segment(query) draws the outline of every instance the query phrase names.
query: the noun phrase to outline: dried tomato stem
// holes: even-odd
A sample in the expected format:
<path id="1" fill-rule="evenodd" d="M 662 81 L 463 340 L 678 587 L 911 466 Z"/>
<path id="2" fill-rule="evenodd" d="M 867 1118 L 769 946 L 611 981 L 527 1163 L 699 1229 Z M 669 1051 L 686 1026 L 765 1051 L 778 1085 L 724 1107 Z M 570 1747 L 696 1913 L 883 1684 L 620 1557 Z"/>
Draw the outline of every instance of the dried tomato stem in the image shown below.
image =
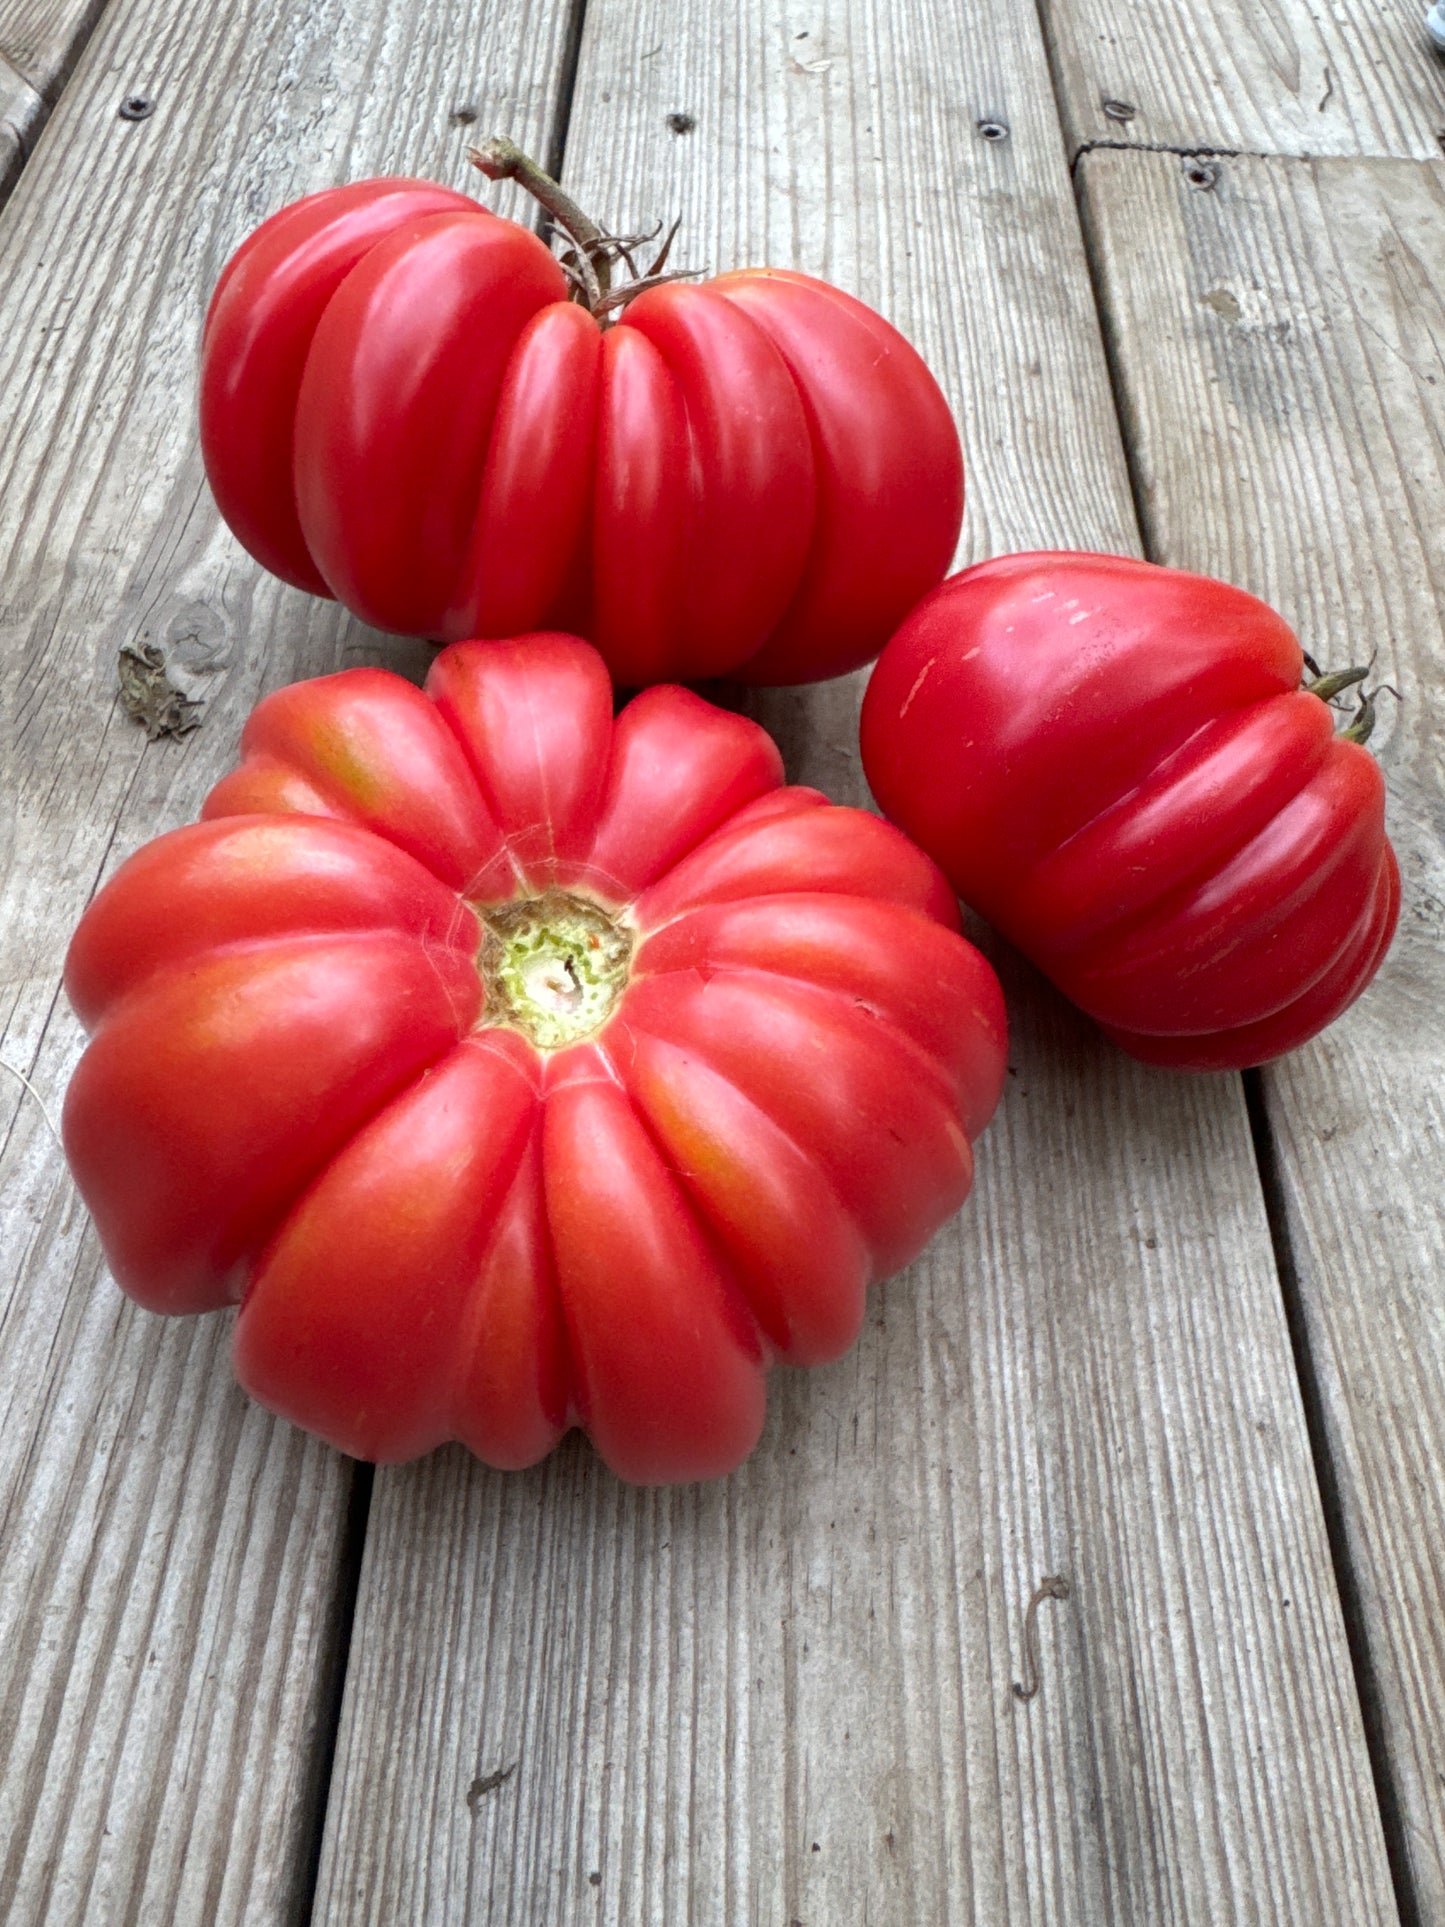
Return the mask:
<path id="1" fill-rule="evenodd" d="M 606 236 L 552 177 L 506 136 L 492 136 L 469 149 L 468 159 L 491 181 L 516 180 L 548 213 L 573 242 L 588 279 L 596 283 L 595 293 L 589 285 L 589 305 L 594 307 L 610 293 L 611 283 Z"/>

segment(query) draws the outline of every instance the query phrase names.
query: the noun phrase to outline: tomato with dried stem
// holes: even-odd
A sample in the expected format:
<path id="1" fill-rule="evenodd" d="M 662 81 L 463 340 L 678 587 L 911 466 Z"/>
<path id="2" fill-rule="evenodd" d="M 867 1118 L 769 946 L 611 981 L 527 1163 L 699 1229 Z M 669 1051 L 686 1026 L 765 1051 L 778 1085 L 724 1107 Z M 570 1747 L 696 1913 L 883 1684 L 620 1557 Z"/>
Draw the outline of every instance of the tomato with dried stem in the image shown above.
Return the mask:
<path id="1" fill-rule="evenodd" d="M 939 386 L 905 337 L 862 303 L 815 277 L 763 268 L 724 274 L 695 286 L 655 262 L 619 286 L 611 276 L 642 244 L 603 235 L 549 177 L 506 141 L 474 150 L 485 172 L 518 179 L 543 201 L 571 245 L 560 262 L 533 232 L 452 191 L 404 178 L 366 181 L 316 193 L 276 213 L 241 246 L 221 274 L 205 324 L 200 391 L 201 445 L 221 513 L 246 549 L 288 583 L 341 601 L 376 627 L 442 641 L 562 626 L 591 638 L 621 685 L 724 676 L 765 684 L 817 681 L 871 661 L 908 608 L 944 576 L 962 523 L 963 472 L 957 432 Z"/>

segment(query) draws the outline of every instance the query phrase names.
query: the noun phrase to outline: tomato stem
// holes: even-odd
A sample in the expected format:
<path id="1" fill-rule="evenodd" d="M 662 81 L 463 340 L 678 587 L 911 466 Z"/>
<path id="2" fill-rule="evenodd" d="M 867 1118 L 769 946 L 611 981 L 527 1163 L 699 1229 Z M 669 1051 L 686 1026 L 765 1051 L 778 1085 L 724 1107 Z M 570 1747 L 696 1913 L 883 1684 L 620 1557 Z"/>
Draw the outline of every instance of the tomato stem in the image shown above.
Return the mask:
<path id="1" fill-rule="evenodd" d="M 595 309 L 611 290 L 608 238 L 550 175 L 506 136 L 491 136 L 469 150 L 469 160 L 491 181 L 515 179 L 547 212 L 573 243 L 578 269 L 583 279 L 589 307 Z"/>
<path id="2" fill-rule="evenodd" d="M 656 238 L 661 231 L 660 222 L 650 235 L 619 237 L 604 231 L 579 208 L 558 182 L 505 136 L 492 136 L 468 150 L 470 162 L 491 181 L 513 179 L 537 200 L 572 246 L 559 257 L 574 294 L 606 328 L 615 313 L 644 291 L 667 282 L 689 278 L 702 271 L 664 269 L 679 223 L 674 222 L 653 262 L 641 274 L 630 250 Z M 625 262 L 633 280 L 613 289 L 612 266 L 619 261 Z"/>

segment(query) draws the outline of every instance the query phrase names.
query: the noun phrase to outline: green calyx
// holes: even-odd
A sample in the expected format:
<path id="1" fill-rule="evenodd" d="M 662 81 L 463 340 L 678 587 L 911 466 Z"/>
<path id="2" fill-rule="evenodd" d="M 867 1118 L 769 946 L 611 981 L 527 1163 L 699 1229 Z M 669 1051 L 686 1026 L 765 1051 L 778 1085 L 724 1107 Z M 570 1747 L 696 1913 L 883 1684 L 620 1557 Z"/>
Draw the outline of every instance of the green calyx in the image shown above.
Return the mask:
<path id="1" fill-rule="evenodd" d="M 1362 687 L 1372 672 L 1372 665 L 1352 667 L 1343 671 L 1321 674 L 1312 657 L 1305 656 L 1304 660 L 1313 677 L 1302 684 L 1304 692 L 1316 696 L 1327 704 L 1333 704 L 1336 697 L 1350 688 L 1359 686 L 1358 706 L 1350 723 L 1336 732 L 1341 739 L 1364 745 L 1372 732 L 1376 721 L 1375 691 Z"/>
<path id="2" fill-rule="evenodd" d="M 541 1051 L 559 1050 L 596 1034 L 609 1019 L 627 983 L 634 942 L 633 934 L 590 899 L 552 890 L 541 897 L 511 902 L 481 912 L 485 934 L 479 965 L 488 998 L 482 1023 L 516 1029 Z"/>

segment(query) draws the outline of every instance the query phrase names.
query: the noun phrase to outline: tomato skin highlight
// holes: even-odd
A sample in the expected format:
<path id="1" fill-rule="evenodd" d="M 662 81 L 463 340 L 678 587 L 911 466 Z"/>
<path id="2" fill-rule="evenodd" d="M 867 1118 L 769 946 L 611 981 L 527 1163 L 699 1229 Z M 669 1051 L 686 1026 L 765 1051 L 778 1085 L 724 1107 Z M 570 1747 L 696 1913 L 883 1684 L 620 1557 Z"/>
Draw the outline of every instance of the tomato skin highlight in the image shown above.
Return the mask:
<path id="1" fill-rule="evenodd" d="M 459 1045 L 349 1141 L 290 1212 L 250 1279 L 238 1322 L 235 1350 L 236 1373 L 251 1394 L 278 1411 L 296 1413 L 356 1456 L 394 1461 L 427 1452 L 451 1436 L 451 1413 L 434 1389 L 455 1375 L 462 1356 L 458 1331 L 539 1115 L 538 1100 L 526 1067 L 508 1062 L 506 1054 L 470 1040 Z"/>
<path id="2" fill-rule="evenodd" d="M 1196 1069 L 1243 1069 L 1295 1048 L 1335 1019 L 1365 988 L 1384 957 L 1398 916 L 1398 869 L 1384 830 L 1384 781 L 1372 755 L 1337 732 L 1329 705 L 1302 687 L 1304 656 L 1288 624 L 1262 601 L 1223 583 L 1127 558 L 1046 552 L 987 561 L 951 579 L 920 604 L 886 647 L 866 693 L 860 730 L 865 771 L 882 809 L 935 858 L 963 899 L 995 925 L 1125 1049 L 1149 1062 Z"/>
<path id="3" fill-rule="evenodd" d="M 963 518 L 963 465 L 939 459 L 953 432 L 947 403 L 924 363 L 904 338 L 871 310 L 842 291 L 798 273 L 766 270 L 720 277 L 713 287 L 767 333 L 791 371 L 806 410 L 818 489 L 810 554 L 790 604 L 760 649 L 734 672 L 743 681 L 772 685 L 811 680 L 809 664 L 826 659 L 834 675 L 861 667 L 876 655 L 878 635 L 889 635 L 919 597 L 919 585 L 938 582 L 952 558 Z"/>
<path id="4" fill-rule="evenodd" d="M 289 937 L 252 946 L 228 945 L 208 957 L 162 970 L 109 1011 L 69 1085 L 62 1132 L 71 1168 L 99 1226 L 117 1282 L 150 1309 L 178 1312 L 212 1309 L 234 1298 L 238 1265 L 275 1226 L 287 1202 L 359 1127 L 441 1056 L 473 1020 L 479 999 L 470 958 L 388 931 Z"/>
<path id="5" fill-rule="evenodd" d="M 468 208 L 466 198 L 424 182 L 365 182 L 308 196 L 275 214 L 245 241 L 224 269 L 210 302 L 203 338 L 199 407 L 202 454 L 221 513 L 246 548 L 273 573 L 295 586 L 326 597 L 331 593 L 307 546 L 297 514 L 293 479 L 295 407 L 315 328 L 343 280 L 378 241 L 425 216 Z"/>
<path id="6" fill-rule="evenodd" d="M 291 584 L 339 599 L 375 626 L 444 642 L 563 625 L 594 640 L 620 686 L 727 675 L 759 683 L 806 682 L 841 674 L 871 659 L 908 607 L 942 578 L 957 541 L 963 509 L 962 453 L 948 405 L 922 360 L 894 328 L 858 301 L 808 276 L 759 268 L 647 290 L 601 324 L 569 299 L 561 268 L 532 232 L 448 190 L 384 178 L 316 193 L 273 216 L 232 257 L 212 298 L 202 349 L 201 420 L 205 465 L 222 515 L 248 551 Z"/>
<path id="7" fill-rule="evenodd" d="M 315 327 L 296 403 L 294 473 L 299 520 L 312 556 L 333 594 L 363 619 L 383 629 L 426 635 L 446 635 L 455 593 L 464 576 L 492 429 L 514 343 L 534 316 L 562 297 L 565 285 L 558 265 L 534 235 L 512 223 L 456 212 L 411 223 L 375 245 L 344 279 Z"/>
<path id="8" fill-rule="evenodd" d="M 459 602 L 445 617 L 448 634 L 505 636 L 564 624 L 584 611 L 603 338 L 590 314 L 575 304 L 555 301 L 537 312 L 522 331 L 504 377 Z"/>
<path id="9" fill-rule="evenodd" d="M 241 768 L 215 786 L 202 819 L 132 856 L 101 889 L 72 940 L 65 983 L 92 1036 L 65 1100 L 65 1147 L 118 1282 L 148 1308 L 189 1313 L 236 1303 L 235 1371 L 252 1396 L 352 1453 L 391 1462 L 457 1438 L 498 1467 L 534 1464 L 575 1423 L 623 1478 L 649 1481 L 705 1478 L 729 1471 L 757 1442 L 771 1362 L 817 1363 L 843 1352 L 859 1331 L 867 1285 L 908 1261 L 967 1195 L 975 1137 L 997 1104 L 1007 1051 L 1000 991 L 987 963 L 959 935 L 954 899 L 931 862 L 879 819 L 785 786 L 778 751 L 760 727 L 675 686 L 650 687 L 614 717 L 606 664 L 584 641 L 548 631 L 503 642 L 460 642 L 436 658 L 425 691 L 377 670 L 355 669 L 274 692 L 246 725 Z"/>

